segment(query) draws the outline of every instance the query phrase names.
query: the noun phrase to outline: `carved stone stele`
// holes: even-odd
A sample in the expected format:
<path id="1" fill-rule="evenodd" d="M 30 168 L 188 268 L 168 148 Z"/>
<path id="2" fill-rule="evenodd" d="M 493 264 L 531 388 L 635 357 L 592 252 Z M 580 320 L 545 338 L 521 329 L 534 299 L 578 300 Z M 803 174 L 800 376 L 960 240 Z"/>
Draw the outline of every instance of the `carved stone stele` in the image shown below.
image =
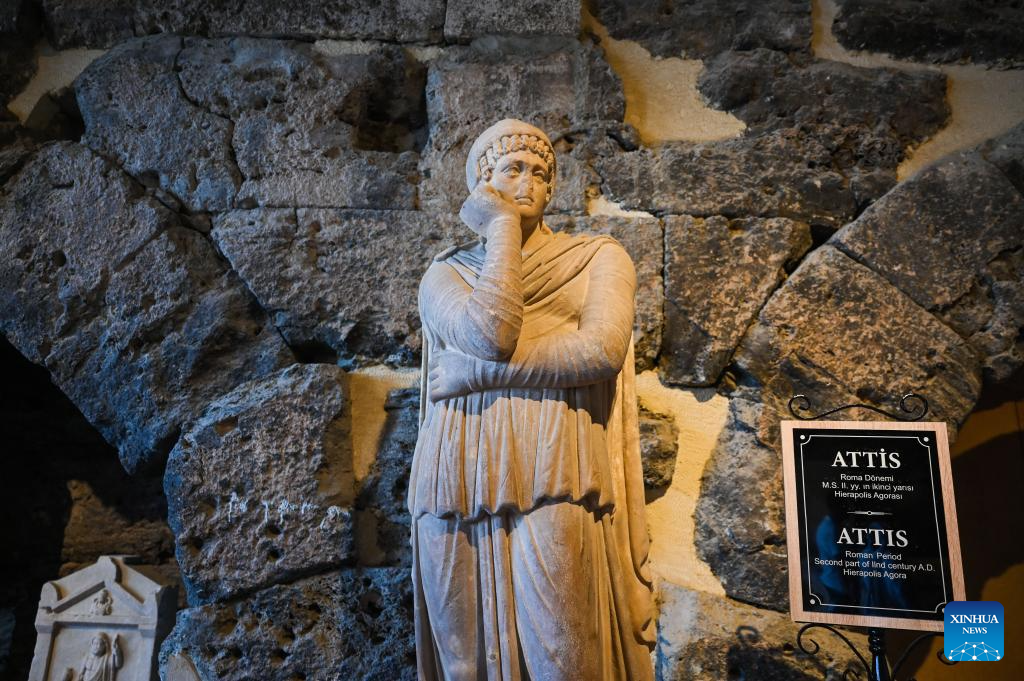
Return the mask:
<path id="1" fill-rule="evenodd" d="M 43 586 L 36 618 L 37 641 L 28 681 L 144 681 L 157 679 L 157 656 L 161 642 L 174 625 L 178 588 L 161 583 L 142 566 L 132 566 L 132 558 L 123 556 L 103 556 L 94 564 Z"/>

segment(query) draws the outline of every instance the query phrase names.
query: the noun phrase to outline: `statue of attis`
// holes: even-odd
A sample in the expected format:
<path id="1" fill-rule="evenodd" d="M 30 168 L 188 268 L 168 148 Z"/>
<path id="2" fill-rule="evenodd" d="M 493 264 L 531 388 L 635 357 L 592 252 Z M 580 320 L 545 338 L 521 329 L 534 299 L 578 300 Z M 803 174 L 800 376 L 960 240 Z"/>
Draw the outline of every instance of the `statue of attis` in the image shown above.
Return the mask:
<path id="1" fill-rule="evenodd" d="M 636 281 L 633 263 L 612 237 L 553 233 L 542 219 L 554 188 L 556 161 L 552 145 L 542 130 L 518 120 L 502 120 L 483 132 L 471 148 L 465 171 L 470 194 L 459 213 L 478 240 L 438 255 L 421 281 L 419 303 L 424 335 L 421 422 L 410 481 L 417 653 L 421 680 L 642 681 L 653 678 L 651 659 L 655 628 L 638 434 L 632 335 Z"/>

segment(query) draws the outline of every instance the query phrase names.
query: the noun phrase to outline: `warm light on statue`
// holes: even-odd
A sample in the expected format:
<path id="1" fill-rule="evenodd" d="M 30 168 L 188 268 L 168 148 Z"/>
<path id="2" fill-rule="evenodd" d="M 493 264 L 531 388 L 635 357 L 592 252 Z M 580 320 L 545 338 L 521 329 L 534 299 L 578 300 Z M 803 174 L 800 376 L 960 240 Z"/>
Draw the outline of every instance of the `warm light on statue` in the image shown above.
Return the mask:
<path id="1" fill-rule="evenodd" d="M 637 424 L 632 333 L 636 280 L 631 258 L 613 238 L 554 234 L 542 220 L 553 190 L 556 158 L 545 133 L 521 121 L 503 120 L 485 131 L 473 145 L 466 165 L 470 195 L 459 214 L 480 239 L 439 255 L 421 280 L 420 306 L 424 335 L 421 424 L 411 476 L 409 504 L 413 517 L 413 564 L 419 673 L 421 679 L 641 680 L 653 678 L 650 655 L 654 639 L 654 617 Z"/>

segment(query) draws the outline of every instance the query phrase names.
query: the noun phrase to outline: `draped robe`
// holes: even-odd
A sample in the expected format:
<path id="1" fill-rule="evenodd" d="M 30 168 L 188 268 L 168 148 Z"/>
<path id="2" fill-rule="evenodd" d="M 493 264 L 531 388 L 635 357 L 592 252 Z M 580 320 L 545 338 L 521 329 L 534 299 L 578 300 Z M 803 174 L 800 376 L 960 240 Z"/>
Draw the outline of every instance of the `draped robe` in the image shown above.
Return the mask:
<path id="1" fill-rule="evenodd" d="M 644 681 L 652 678 L 650 654 L 655 636 L 638 430 L 632 340 L 620 369 L 610 378 L 572 387 L 494 387 L 451 398 L 431 401 L 427 379 L 432 353 L 451 347 L 441 320 L 451 304 L 443 287 L 429 289 L 429 276 L 420 292 L 424 339 L 420 431 L 413 460 L 408 505 L 413 518 L 413 573 L 419 675 L 422 680 L 553 681 Z M 590 284 L 609 281 L 608 264 L 629 258 L 612 238 L 555 234 L 535 251 L 524 255 L 522 270 L 524 307 L 520 342 L 558 338 L 558 332 L 578 328 L 588 294 L 591 303 L 602 294 Z M 441 254 L 431 266 L 450 281 L 456 276 L 472 289 L 477 283 L 486 254 L 480 243 Z M 632 319 L 632 290 L 628 291 L 628 316 L 620 321 L 628 335 Z"/>

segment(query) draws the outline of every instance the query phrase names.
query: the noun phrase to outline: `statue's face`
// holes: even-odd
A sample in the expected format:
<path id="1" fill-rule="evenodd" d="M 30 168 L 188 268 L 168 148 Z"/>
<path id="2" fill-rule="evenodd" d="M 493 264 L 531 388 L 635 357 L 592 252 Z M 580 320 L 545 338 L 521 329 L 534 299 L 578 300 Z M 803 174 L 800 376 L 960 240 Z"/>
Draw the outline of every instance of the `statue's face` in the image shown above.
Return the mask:
<path id="1" fill-rule="evenodd" d="M 507 201 L 516 205 L 522 220 L 529 220 L 541 217 L 551 196 L 552 188 L 550 170 L 546 162 L 540 156 L 526 150 L 509 153 L 499 158 L 493 170 L 490 183 Z"/>
<path id="2" fill-rule="evenodd" d="M 105 652 L 106 646 L 105 642 L 102 638 L 97 636 L 92 638 L 91 645 L 91 653 L 96 656 L 102 656 Z"/>

